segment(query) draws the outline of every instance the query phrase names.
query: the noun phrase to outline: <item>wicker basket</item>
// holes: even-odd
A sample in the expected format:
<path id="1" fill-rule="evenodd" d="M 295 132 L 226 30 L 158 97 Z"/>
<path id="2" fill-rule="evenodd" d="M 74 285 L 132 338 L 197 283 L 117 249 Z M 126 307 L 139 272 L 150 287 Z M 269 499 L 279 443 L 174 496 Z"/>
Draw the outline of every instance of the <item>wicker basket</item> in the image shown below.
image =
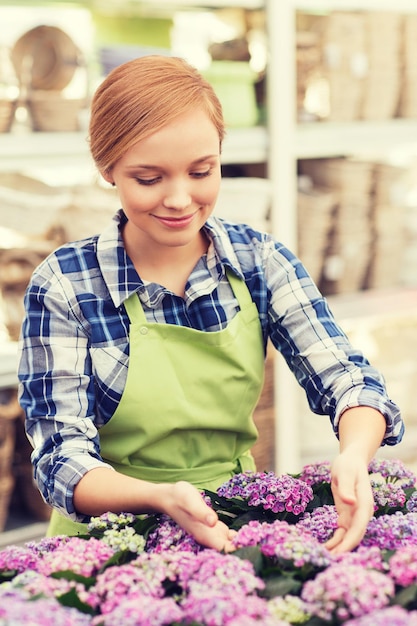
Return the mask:
<path id="1" fill-rule="evenodd" d="M 12 473 L 13 458 L 14 454 L 16 430 L 16 419 L 21 416 L 22 412 L 17 399 L 17 395 L 15 390 L 5 390 L 1 392 L 0 403 L 0 478 Z"/>
<path id="2" fill-rule="evenodd" d="M 0 531 L 1 533 L 4 529 L 7 521 L 10 501 L 12 496 L 14 485 L 14 479 L 12 475 L 0 476 Z"/>
<path id="3" fill-rule="evenodd" d="M 14 119 L 15 113 L 17 106 L 17 101 L 4 99 L 0 101 L 0 132 L 10 132 Z"/>
<path id="4" fill-rule="evenodd" d="M 0 477 L 2 477 L 9 473 L 10 473 L 13 461 L 15 437 L 15 426 L 14 419 L 0 417 Z"/>
<path id="5" fill-rule="evenodd" d="M 85 98 L 72 99 L 63 97 L 61 92 L 55 91 L 32 91 L 28 100 L 27 105 L 32 121 L 32 127 L 34 131 L 54 132 L 55 131 L 66 131 L 71 132 L 80 130 L 80 114 L 86 103 Z"/>
<path id="6" fill-rule="evenodd" d="M 13 469 L 15 480 L 14 500 L 20 509 L 28 513 L 32 517 L 39 521 L 45 521 L 49 520 L 51 512 L 51 507 L 44 502 L 33 477 L 33 467 L 31 461 L 31 457 L 32 447 L 26 435 L 24 427 L 24 419 L 16 421 L 16 442 Z"/>

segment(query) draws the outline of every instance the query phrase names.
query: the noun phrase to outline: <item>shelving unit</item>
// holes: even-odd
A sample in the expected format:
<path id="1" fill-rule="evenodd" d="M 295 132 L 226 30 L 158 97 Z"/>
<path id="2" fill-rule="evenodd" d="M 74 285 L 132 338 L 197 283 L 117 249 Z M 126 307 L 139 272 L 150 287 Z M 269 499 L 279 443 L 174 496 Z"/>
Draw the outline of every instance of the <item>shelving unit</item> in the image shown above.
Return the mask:
<path id="1" fill-rule="evenodd" d="M 272 212 L 273 220 L 272 227 L 274 235 L 296 252 L 297 246 L 297 206 L 296 199 L 298 159 L 376 153 L 412 149 L 417 146 L 417 120 L 394 119 L 381 122 L 362 121 L 347 123 L 318 122 L 297 124 L 296 116 L 295 95 L 296 91 L 295 56 L 296 12 L 365 11 L 393 11 L 406 14 L 417 12 L 417 3 L 413 0 L 399 0 L 394 4 L 389 0 L 273 0 L 267 0 L 270 55 L 268 81 L 269 141 L 268 170 L 272 185 L 273 207 Z M 298 410 L 299 389 L 282 358 L 277 358 L 275 372 L 276 406 L 276 432 L 275 443 L 277 472 L 298 472 L 301 463 L 300 446 L 301 437 Z"/>

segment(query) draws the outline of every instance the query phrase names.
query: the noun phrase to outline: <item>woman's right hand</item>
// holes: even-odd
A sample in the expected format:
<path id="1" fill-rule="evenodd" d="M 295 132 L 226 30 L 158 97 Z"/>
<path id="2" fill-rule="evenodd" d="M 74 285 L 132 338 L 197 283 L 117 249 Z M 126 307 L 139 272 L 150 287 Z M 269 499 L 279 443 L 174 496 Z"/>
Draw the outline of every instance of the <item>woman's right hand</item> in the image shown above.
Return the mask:
<path id="1" fill-rule="evenodd" d="M 196 541 L 206 547 L 215 549 L 219 551 L 232 552 L 235 548 L 231 540 L 236 533 L 219 520 L 217 513 L 206 504 L 200 492 L 194 486 L 184 480 L 173 484 L 165 485 L 167 492 L 166 498 L 164 498 L 164 512 L 177 522 L 183 529 L 193 536 Z"/>

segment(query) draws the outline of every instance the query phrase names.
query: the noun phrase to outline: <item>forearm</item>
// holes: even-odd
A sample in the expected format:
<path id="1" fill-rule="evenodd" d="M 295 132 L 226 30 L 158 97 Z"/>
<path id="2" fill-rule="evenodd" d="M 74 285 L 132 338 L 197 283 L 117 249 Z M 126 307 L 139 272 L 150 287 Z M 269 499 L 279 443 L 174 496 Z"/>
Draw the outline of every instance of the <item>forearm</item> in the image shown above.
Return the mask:
<path id="1" fill-rule="evenodd" d="M 348 451 L 357 454 L 358 458 L 366 460 L 368 463 L 373 457 L 380 446 L 384 437 L 386 429 L 386 423 L 382 414 L 378 411 L 372 408 L 364 406 L 358 406 L 344 411 L 339 422 L 339 431 L 340 453 Z"/>
<path id="2" fill-rule="evenodd" d="M 133 478 L 119 473 L 109 468 L 104 467 L 94 469 L 86 473 L 78 483 L 74 491 L 74 505 L 77 513 L 92 516 L 98 516 L 108 511 L 119 512 L 126 511 L 137 514 L 160 512 L 164 512 L 169 499 L 172 485 L 164 484 L 155 484 Z"/>
<path id="3" fill-rule="evenodd" d="M 75 488 L 74 497 L 74 503 L 77 510 L 82 515 L 97 516 L 108 511 L 117 512 L 127 512 L 139 514 L 157 512 L 166 513 L 201 544 L 213 549 L 229 551 L 234 549 L 231 540 L 233 532 L 222 522 L 218 518 L 217 514 L 207 505 L 199 491 L 189 483 L 182 481 L 170 484 L 166 483 L 155 484 L 122 475 L 108 468 L 96 468 L 84 475 Z"/>

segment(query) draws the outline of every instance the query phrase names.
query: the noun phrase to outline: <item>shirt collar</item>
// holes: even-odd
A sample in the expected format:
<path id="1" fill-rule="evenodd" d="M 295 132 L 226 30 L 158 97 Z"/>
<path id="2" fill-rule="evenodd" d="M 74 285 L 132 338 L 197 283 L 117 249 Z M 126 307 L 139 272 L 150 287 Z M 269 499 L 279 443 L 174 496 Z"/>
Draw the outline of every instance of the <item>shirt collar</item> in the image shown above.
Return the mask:
<path id="1" fill-rule="evenodd" d="M 121 227 L 126 223 L 127 219 L 121 208 L 115 215 L 108 227 L 99 235 L 97 243 L 97 257 L 99 266 L 114 304 L 118 308 L 131 294 L 145 290 L 144 286 L 125 250 L 121 232 Z M 227 266 L 237 275 L 243 279 L 242 270 L 222 219 L 212 216 L 203 227 L 211 243 L 207 256 L 207 263 L 209 270 L 218 272 L 220 267 L 221 278 Z"/>

